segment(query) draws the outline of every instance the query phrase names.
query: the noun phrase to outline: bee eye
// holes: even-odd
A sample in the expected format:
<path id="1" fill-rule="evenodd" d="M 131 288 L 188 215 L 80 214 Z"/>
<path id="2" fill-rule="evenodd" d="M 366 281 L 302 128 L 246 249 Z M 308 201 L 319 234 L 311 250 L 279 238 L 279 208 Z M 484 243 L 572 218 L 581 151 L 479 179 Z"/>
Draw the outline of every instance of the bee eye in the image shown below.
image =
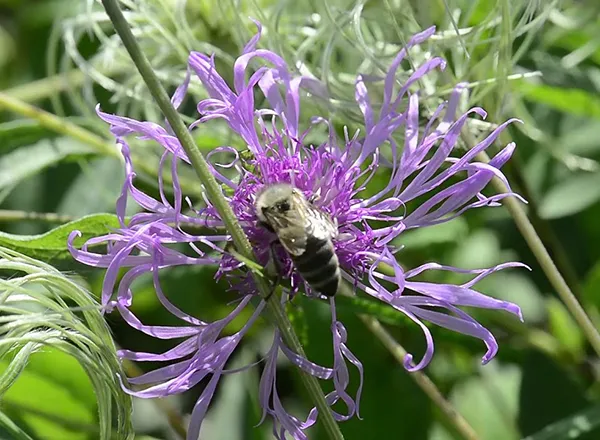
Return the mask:
<path id="1" fill-rule="evenodd" d="M 276 206 L 278 210 L 278 211 L 283 212 L 289 211 L 290 207 L 290 205 L 288 201 L 285 201 L 278 203 Z"/>

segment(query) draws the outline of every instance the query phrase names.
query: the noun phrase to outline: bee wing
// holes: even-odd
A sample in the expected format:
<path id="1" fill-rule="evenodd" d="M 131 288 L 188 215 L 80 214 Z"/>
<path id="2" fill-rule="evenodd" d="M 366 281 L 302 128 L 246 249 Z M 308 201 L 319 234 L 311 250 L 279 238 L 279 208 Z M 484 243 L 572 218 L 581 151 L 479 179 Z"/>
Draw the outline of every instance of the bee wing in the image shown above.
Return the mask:
<path id="1" fill-rule="evenodd" d="M 293 225 L 279 231 L 278 236 L 279 241 L 288 253 L 293 256 L 297 256 L 301 255 L 305 252 L 307 243 L 307 234 L 304 226 L 298 225 Z"/>
<path id="2" fill-rule="evenodd" d="M 310 213 L 306 218 L 307 228 L 308 233 L 320 239 L 334 239 L 338 234 L 337 222 L 333 221 L 328 214 L 311 206 Z"/>

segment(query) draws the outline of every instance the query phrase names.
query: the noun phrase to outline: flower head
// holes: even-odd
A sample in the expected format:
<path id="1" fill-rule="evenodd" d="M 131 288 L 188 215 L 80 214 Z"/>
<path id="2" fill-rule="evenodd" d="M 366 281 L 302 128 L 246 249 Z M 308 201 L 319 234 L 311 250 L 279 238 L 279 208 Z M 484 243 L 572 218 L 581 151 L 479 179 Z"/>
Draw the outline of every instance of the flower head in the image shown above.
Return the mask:
<path id="1" fill-rule="evenodd" d="M 506 263 L 488 269 L 462 270 L 430 262 L 409 271 L 401 267 L 395 256 L 402 231 L 443 223 L 474 207 L 497 206 L 502 197 L 518 196 L 510 191 L 488 197 L 481 192 L 493 177 L 498 177 L 510 188 L 500 169 L 516 147 L 511 142 L 488 163 L 476 162 L 476 155 L 489 147 L 512 120 L 499 125 L 488 137 L 461 155 L 457 148 L 460 132 L 472 115 L 486 116 L 485 111 L 476 107 L 457 117 L 458 104 L 464 85 L 457 86 L 447 102 L 439 106 L 423 130 L 419 128 L 419 93 L 412 91 L 416 82 L 433 69 L 444 69 L 446 63 L 437 56 L 420 65 L 397 91 L 395 85 L 397 69 L 411 47 L 422 43 L 434 33 L 434 27 L 414 36 L 394 60 L 384 80 L 383 102 L 375 107 L 369 96 L 366 77 L 358 74 L 355 85 L 355 99 L 364 117 L 364 131 L 338 138 L 330 121 L 315 116 L 308 126 L 300 126 L 300 97 L 303 89 L 324 92 L 316 79 L 293 75 L 280 55 L 256 47 L 262 30 L 259 23 L 257 32 L 234 63 L 233 89 L 217 72 L 213 57 L 192 51 L 188 63 L 210 96 L 196 105 L 200 116 L 190 130 L 221 118 L 241 139 L 250 153 L 244 155 L 230 146 L 221 147 L 208 154 L 214 176 L 224 185 L 229 202 L 254 247 L 259 262 L 268 263 L 270 244 L 276 237 L 258 224 L 254 208 L 255 196 L 265 185 L 282 182 L 291 183 L 338 223 L 339 235 L 333 242 L 343 276 L 357 288 L 403 313 L 420 326 L 428 342 L 424 357 L 415 365 L 412 354 L 405 357 L 405 367 L 411 371 L 426 367 L 434 353 L 433 338 L 424 321 L 481 339 L 487 347 L 483 363 L 495 356 L 498 346 L 492 334 L 459 306 L 505 310 L 522 318 L 519 306 L 483 295 L 474 289 L 475 284 L 489 274 L 521 263 Z M 115 307 L 132 327 L 160 338 L 186 338 L 181 344 L 161 355 L 123 351 L 120 355 L 141 361 L 177 361 L 168 366 L 129 380 L 133 384 L 157 384 L 141 392 L 131 392 L 144 397 L 163 396 L 184 391 L 210 375 L 210 381 L 195 407 L 189 436 L 194 439 L 228 357 L 265 305 L 262 300 L 244 327 L 235 335 L 221 336 L 224 326 L 258 295 L 250 276 L 240 270 L 244 266 L 221 245 L 231 239 L 227 234 L 191 235 L 179 228 L 182 223 L 201 225 L 209 229 L 223 227 L 223 222 L 209 199 L 201 210 L 186 212 L 176 169 L 181 161 L 190 162 L 170 128 L 97 112 L 110 125 L 125 158 L 127 177 L 116 208 L 122 226 L 109 235 L 92 239 L 79 251 L 71 247 L 74 258 L 89 265 L 107 268 L 101 299 L 108 310 Z M 264 414 L 274 417 L 274 436 L 284 439 L 286 431 L 297 439 L 307 438 L 304 430 L 315 422 L 317 415 L 315 408 L 304 422 L 285 412 L 276 390 L 276 357 L 281 351 L 291 362 L 316 377 L 333 382 L 335 390 L 326 397 L 330 405 L 341 399 L 348 409 L 345 414 L 334 413 L 338 421 L 357 415 L 360 387 L 354 399 L 348 392 L 349 376 L 347 361 L 357 367 L 362 380 L 362 365 L 346 345 L 346 330 L 335 314 L 335 298 L 331 299 L 334 363 L 332 367 L 318 366 L 288 349 L 276 329 L 261 381 L 259 395 Z M 225 278 L 242 299 L 229 317 L 208 324 L 186 314 L 171 303 L 159 286 L 160 269 L 178 265 L 218 265 L 217 276 Z M 149 196 L 134 187 L 135 174 L 125 136 L 132 134 L 155 141 L 164 148 L 159 175 L 167 165 L 171 169 L 173 201 L 164 196 L 164 182 L 159 177 L 160 201 Z M 131 284 L 136 278 L 151 271 L 159 301 L 187 325 L 173 328 L 145 326 L 128 310 L 132 299 Z M 303 292 L 318 297 L 304 281 L 285 252 L 277 254 L 282 277 L 290 280 L 287 291 L 291 296 Z M 415 276 L 434 269 L 474 275 L 470 281 L 457 285 L 417 281 Z M 365 195 L 372 178 L 384 166 L 390 178 L 375 194 Z M 308 133 L 324 123 L 328 133 L 320 145 L 306 143 Z M 129 195 L 143 210 L 125 223 L 125 204 Z M 172 97 L 176 106 L 182 102 L 190 76 Z M 171 248 L 173 243 L 187 244 L 193 252 L 193 257 Z M 106 243 L 107 251 L 103 254 L 90 252 L 87 245 Z M 269 106 L 258 107 L 254 99 L 259 89 Z M 123 267 L 130 268 L 117 285 L 117 271 Z M 228 154 L 232 160 L 218 163 L 212 159 Z M 408 208 L 418 197 L 420 204 L 415 208 Z M 261 66 L 250 72 L 250 62 Z"/>

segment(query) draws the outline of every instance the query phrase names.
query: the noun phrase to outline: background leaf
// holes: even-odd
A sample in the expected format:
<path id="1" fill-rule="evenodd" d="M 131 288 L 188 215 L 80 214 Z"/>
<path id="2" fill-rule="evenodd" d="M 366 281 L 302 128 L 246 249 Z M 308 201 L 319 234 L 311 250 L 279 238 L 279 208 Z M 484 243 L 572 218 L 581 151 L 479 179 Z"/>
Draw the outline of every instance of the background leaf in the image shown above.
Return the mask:
<path id="1" fill-rule="evenodd" d="M 600 199 L 600 173 L 587 173 L 569 177 L 566 181 L 557 184 L 547 192 L 541 201 L 540 206 L 540 214 L 543 219 L 552 219 L 559 218 L 575 214 L 589 207 Z"/>
<path id="2" fill-rule="evenodd" d="M 600 405 L 596 405 L 566 418 L 553 423 L 540 431 L 525 438 L 522 440 L 562 440 L 567 438 L 570 440 L 575 440 L 583 438 L 583 436 L 589 437 L 592 432 L 600 433 L 598 429 L 600 425 Z"/>
<path id="3" fill-rule="evenodd" d="M 44 169 L 61 161 L 69 157 L 73 157 L 91 154 L 95 152 L 93 148 L 87 145 L 69 138 L 64 137 L 50 140 L 46 139 L 42 140 L 30 146 L 22 147 L 0 157 L 0 190 L 11 187 L 22 180 L 39 172 Z"/>
<path id="4" fill-rule="evenodd" d="M 59 439 L 70 440 L 89 439 L 89 430 L 94 433 L 96 418 L 96 399 L 90 382 L 84 371 L 75 359 L 59 351 L 48 350 L 31 355 L 29 365 L 3 397 L 3 402 L 8 413 L 23 421 L 31 432 L 41 439 L 54 440 Z M 0 370 L 7 367 L 8 361 L 4 360 L 0 362 Z"/>

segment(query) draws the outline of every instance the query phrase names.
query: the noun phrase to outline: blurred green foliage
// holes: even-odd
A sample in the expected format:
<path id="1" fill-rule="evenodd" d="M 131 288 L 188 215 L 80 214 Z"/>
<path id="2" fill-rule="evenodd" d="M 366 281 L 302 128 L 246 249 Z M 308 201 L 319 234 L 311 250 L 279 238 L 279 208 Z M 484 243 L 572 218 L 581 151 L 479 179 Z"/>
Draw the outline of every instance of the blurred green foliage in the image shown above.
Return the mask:
<path id="1" fill-rule="evenodd" d="M 254 29 L 248 15 L 265 24 L 264 46 L 282 54 L 299 71 L 310 72 L 327 84 L 331 99 L 328 103 L 316 98 L 303 104 L 303 118 L 319 114 L 333 118 L 338 128 L 361 121 L 353 99 L 355 73 L 380 74 L 411 34 L 435 22 L 440 32 L 429 49 L 448 58 L 449 69 L 422 83 L 424 112 L 436 106 L 458 80 L 470 83 L 469 105 L 482 105 L 491 116 L 468 127 L 477 136 L 509 117 L 522 118 L 500 142 L 517 141 L 518 148 L 506 171 L 513 188 L 528 200 L 528 213 L 559 267 L 597 326 L 600 320 L 600 5 L 597 1 L 415 0 L 297 2 L 273 0 L 202 2 L 174 0 L 123 1 L 142 46 L 171 93 L 184 78 L 188 50 L 216 52 L 217 66 L 225 73 Z M 478 364 L 485 347 L 466 336 L 435 329 L 436 355 L 427 372 L 484 440 L 549 440 L 599 438 L 600 361 L 591 353 L 580 330 L 554 293 L 504 208 L 478 210 L 446 224 L 400 235 L 402 263 L 411 268 L 428 260 L 472 269 L 511 260 L 525 261 L 534 271 L 513 271 L 493 276 L 481 284 L 482 292 L 522 305 L 525 324 L 495 312 L 478 311 L 473 315 L 494 332 L 501 346 L 498 357 L 484 368 Z M 94 114 L 94 105 L 134 118 L 162 119 L 97 3 L 72 0 L 0 0 L 0 90 L 76 124 L 111 142 L 106 126 Z M 71 229 L 83 230 L 85 237 L 102 234 L 118 224 L 113 212 L 123 176 L 122 163 L 83 142 L 53 131 L 38 122 L 4 110 L 0 104 L 0 245 L 82 274 L 94 294 L 99 295 L 103 274 L 67 261 L 66 238 Z M 349 345 L 365 366 L 365 382 L 360 416 L 341 425 L 346 439 L 447 439 L 456 437 L 412 379 L 356 317 L 357 310 L 375 315 L 416 358 L 424 351 L 421 332 L 407 321 L 361 299 L 340 302 L 340 315 L 349 331 Z M 49 349 L 32 355 L 28 366 L 0 402 L 0 438 L 57 440 L 97 438 L 97 410 L 92 388 L 79 364 L 64 354 Z M 257 395 L 259 368 L 224 378 L 203 427 L 203 438 L 214 440 L 269 439 L 270 426 L 254 427 L 260 418 Z M 171 301 L 189 313 L 207 321 L 226 315 L 234 298 L 223 283 L 214 283 L 214 268 L 183 268 L 167 271 L 160 279 Z M 324 365 L 331 362 L 330 314 L 323 304 L 301 298 L 292 314 L 311 360 Z M 134 400 L 137 438 L 176 439 L 163 413 L 153 402 Z M 155 299 L 151 278 L 140 278 L 132 310 L 147 324 L 179 324 Z M 156 176 L 159 150 L 149 142 L 134 141 L 132 150 L 141 189 L 156 195 Z M 134 350 L 159 352 L 171 345 L 136 332 L 112 315 L 106 316 L 117 344 Z M 265 322 L 254 328 L 232 361 L 231 368 L 261 359 L 271 339 L 270 326 Z M 304 414 L 309 403 L 293 368 L 284 364 L 278 376 L 285 406 Z M 221 125 L 196 134 L 198 145 L 206 152 L 219 145 L 242 146 Z M 202 389 L 171 399 L 174 407 L 187 415 Z M 183 192 L 198 199 L 199 187 L 190 169 L 181 169 Z M 204 92 L 195 84 L 183 111 L 190 121 L 196 113 L 193 104 Z M 456 282 L 457 274 L 435 273 L 430 280 Z M 0 361 L 0 375 L 8 371 L 9 356 Z M 240 316 L 228 328 L 233 332 L 248 316 Z M 314 431 L 311 440 L 325 437 Z"/>

